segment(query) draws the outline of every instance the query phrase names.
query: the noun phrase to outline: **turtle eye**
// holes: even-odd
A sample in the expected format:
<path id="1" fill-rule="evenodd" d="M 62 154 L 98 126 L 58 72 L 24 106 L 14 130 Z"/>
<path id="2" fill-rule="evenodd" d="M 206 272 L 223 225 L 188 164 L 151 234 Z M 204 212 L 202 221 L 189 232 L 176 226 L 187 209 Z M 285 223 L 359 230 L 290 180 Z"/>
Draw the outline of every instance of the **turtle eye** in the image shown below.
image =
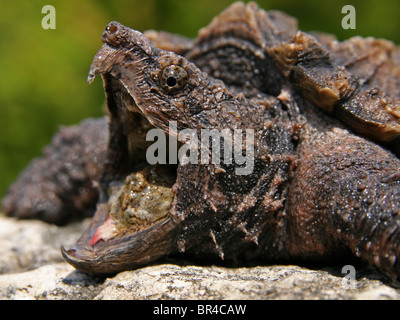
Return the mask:
<path id="1" fill-rule="evenodd" d="M 164 68 L 160 73 L 160 86 L 166 93 L 170 94 L 174 94 L 184 88 L 188 81 L 188 75 L 185 69 L 177 65 L 171 65 Z"/>

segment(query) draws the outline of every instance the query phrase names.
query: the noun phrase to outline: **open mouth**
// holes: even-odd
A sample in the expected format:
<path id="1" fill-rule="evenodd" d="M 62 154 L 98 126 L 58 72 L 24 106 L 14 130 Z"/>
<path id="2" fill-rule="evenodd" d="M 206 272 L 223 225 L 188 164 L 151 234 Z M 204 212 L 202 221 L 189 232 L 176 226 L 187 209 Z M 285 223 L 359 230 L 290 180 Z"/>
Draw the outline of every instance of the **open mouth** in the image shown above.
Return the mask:
<path id="1" fill-rule="evenodd" d="M 168 217 L 173 198 L 172 186 L 175 182 L 176 176 L 176 168 L 166 165 L 148 165 L 142 164 L 135 168 L 125 179 L 110 182 L 108 189 L 108 194 L 107 213 L 105 222 L 96 230 L 89 242 L 89 245 L 94 246 L 100 241 L 107 241 L 115 238 L 119 238 L 129 233 L 136 233 L 146 229 L 160 221 Z"/>
<path id="2" fill-rule="evenodd" d="M 116 77 L 106 73 L 102 75 L 106 91 L 108 107 L 110 112 L 110 140 L 108 150 L 108 161 L 105 165 L 104 173 L 101 181 L 102 187 L 95 215 L 88 229 L 71 249 L 61 249 L 63 257 L 71 264 L 78 269 L 85 272 L 107 274 L 137 267 L 150 262 L 173 251 L 178 227 L 171 217 L 174 198 L 174 185 L 177 179 L 177 164 L 160 164 L 150 165 L 146 159 L 146 150 L 153 142 L 145 141 L 148 130 L 154 128 L 138 108 L 135 101 Z"/>

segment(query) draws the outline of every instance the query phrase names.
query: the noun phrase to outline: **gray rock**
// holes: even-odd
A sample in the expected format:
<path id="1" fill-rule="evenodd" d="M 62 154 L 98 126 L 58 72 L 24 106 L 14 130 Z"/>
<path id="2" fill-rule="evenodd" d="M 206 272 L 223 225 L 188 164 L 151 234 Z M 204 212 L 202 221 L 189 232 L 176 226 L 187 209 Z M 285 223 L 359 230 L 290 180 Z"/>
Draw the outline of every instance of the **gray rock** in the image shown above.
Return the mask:
<path id="1" fill-rule="evenodd" d="M 58 227 L 41 221 L 31 220 L 17 220 L 13 218 L 8 218 L 0 215 L 0 274 L 20 272 L 36 268 L 40 266 L 55 262 L 60 262 L 64 261 L 60 253 L 60 247 L 63 245 L 68 247 L 73 244 L 88 226 L 89 220 L 73 223 L 65 227 Z"/>
<path id="2" fill-rule="evenodd" d="M 400 291 L 385 285 L 378 280 L 371 280 L 364 278 L 351 285 L 344 283 L 343 278 L 332 275 L 329 271 L 311 270 L 298 266 L 290 265 L 284 266 L 280 265 L 263 267 L 243 268 L 228 268 L 212 266 L 208 267 L 188 266 L 181 266 L 167 264 L 143 268 L 138 270 L 123 272 L 105 281 L 104 288 L 95 299 L 198 299 L 202 300 L 241 299 L 372 299 L 400 299 Z"/>
<path id="3" fill-rule="evenodd" d="M 293 265 L 280 265 L 234 268 L 228 268 L 217 266 L 202 266 L 167 264 L 155 265 L 121 273 L 109 278 L 103 278 L 79 272 L 62 260 L 59 249 L 61 245 L 69 246 L 76 240 L 87 225 L 87 221 L 62 227 L 58 227 L 37 221 L 22 221 L 0 216 L 0 299 L 6 300 L 23 299 L 45 299 L 49 300 L 68 299 L 194 299 L 206 300 L 217 299 L 400 299 L 400 286 L 398 282 L 371 269 L 365 270 L 357 270 L 358 279 L 348 282 L 341 274 L 340 267 L 331 267 L 315 270 Z"/>
<path id="4" fill-rule="evenodd" d="M 77 300 L 92 299 L 102 290 L 101 282 L 94 277 L 75 271 L 73 267 L 64 262 L 60 263 L 52 263 L 33 270 L 19 273 L 0 275 L 0 299 L 7 300 L 51 300 L 72 299 Z"/>

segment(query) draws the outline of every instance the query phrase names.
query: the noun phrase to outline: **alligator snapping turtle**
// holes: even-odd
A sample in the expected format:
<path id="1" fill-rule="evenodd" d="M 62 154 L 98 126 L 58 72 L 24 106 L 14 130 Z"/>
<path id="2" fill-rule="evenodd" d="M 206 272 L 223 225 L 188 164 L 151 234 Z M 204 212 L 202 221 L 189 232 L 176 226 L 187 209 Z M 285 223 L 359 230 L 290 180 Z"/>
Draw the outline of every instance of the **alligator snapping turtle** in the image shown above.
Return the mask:
<path id="1" fill-rule="evenodd" d="M 264 12 L 254 3 L 244 4 L 239 2 L 233 4 L 214 19 L 208 27 L 201 29 L 196 40 L 161 32 L 150 31 L 143 34 L 115 22 L 109 24 L 102 35 L 103 45 L 94 58 L 88 77 L 89 83 L 100 74 L 103 79 L 109 112 L 109 135 L 104 133 L 105 120 L 93 120 L 76 128 L 68 135 L 62 132 L 47 150 L 45 156 L 25 171 L 3 200 L 4 211 L 12 215 L 38 217 L 57 223 L 65 222 L 66 212 L 81 211 L 97 200 L 94 190 L 99 192 L 96 212 L 89 228 L 71 249 L 61 249 L 65 259 L 81 271 L 96 273 L 112 273 L 138 267 L 174 252 L 183 252 L 202 257 L 218 257 L 226 261 L 243 261 L 256 258 L 271 261 L 336 261 L 355 256 L 395 276 L 400 276 L 400 159 L 400 110 L 399 106 L 400 52 L 390 41 L 356 37 L 341 43 L 325 34 L 311 35 L 297 30 L 296 20 L 280 12 Z M 218 136 L 220 151 L 226 150 L 230 142 L 244 154 L 248 146 L 233 139 L 235 130 L 253 129 L 251 149 L 252 171 L 240 175 L 236 169 L 244 167 L 236 158 L 232 161 L 148 165 L 145 152 L 153 142 L 146 141 L 146 133 L 155 126 L 185 145 L 186 139 L 178 133 L 190 129 L 198 136 L 205 129 L 227 130 L 230 134 Z M 54 163 L 53 153 L 74 159 Z M 87 149 L 94 144 L 97 153 L 88 158 Z M 176 124 L 176 130 L 169 130 L 171 121 Z M 211 148 L 207 140 L 201 147 Z M 92 179 L 100 182 L 90 187 Z"/>

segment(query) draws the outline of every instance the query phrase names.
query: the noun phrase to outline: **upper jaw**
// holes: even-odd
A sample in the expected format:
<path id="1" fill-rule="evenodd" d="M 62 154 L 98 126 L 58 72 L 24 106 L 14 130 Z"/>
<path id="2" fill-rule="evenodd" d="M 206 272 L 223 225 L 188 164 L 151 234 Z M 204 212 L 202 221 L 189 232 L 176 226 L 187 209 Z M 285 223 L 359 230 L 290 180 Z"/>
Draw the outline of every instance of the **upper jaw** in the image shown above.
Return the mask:
<path id="1" fill-rule="evenodd" d="M 140 82 L 144 81 L 144 66 L 140 58 L 140 57 L 135 56 L 125 47 L 114 47 L 105 42 L 96 54 L 91 64 L 87 79 L 87 83 L 91 84 L 97 76 L 101 75 L 104 83 L 105 89 L 107 92 L 107 86 L 110 79 L 119 83 L 120 88 L 117 90 L 119 91 L 123 90 L 129 96 L 132 101 L 131 105 L 127 106 L 129 110 L 139 112 L 146 116 L 146 103 L 143 99 L 143 92 L 137 94 L 136 89 Z"/>
<path id="2" fill-rule="evenodd" d="M 134 48 L 140 49 L 143 53 L 145 55 L 149 57 L 156 55 L 158 50 L 142 33 L 124 26 L 116 21 L 112 21 L 106 27 L 102 35 L 102 40 L 104 44 L 97 53 L 94 58 L 91 65 L 87 81 L 90 83 L 94 80 L 94 78 L 100 74 L 110 72 L 114 64 L 115 65 L 119 65 L 125 57 L 125 55 L 120 53 L 127 52 Z"/>

